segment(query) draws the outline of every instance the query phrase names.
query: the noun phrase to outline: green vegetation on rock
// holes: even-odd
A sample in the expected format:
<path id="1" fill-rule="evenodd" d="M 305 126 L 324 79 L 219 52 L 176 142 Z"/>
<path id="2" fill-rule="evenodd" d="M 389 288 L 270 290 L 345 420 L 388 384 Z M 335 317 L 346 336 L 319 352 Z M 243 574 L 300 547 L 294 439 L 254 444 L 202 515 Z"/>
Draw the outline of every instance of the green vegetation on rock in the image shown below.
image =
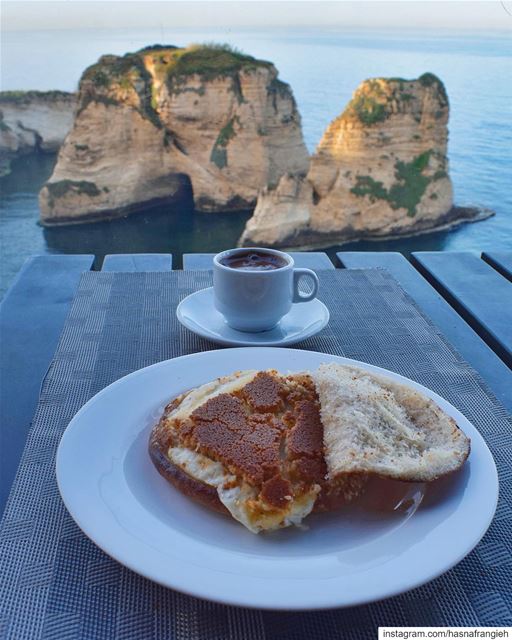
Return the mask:
<path id="1" fill-rule="evenodd" d="M 422 74 L 418 79 L 420 83 L 423 86 L 432 86 L 432 85 L 440 82 L 439 78 L 434 74 L 430 72 L 425 72 L 427 73 Z"/>
<path id="2" fill-rule="evenodd" d="M 164 127 L 155 108 L 156 104 L 153 93 L 153 81 L 151 75 L 145 67 L 142 57 L 137 54 L 127 54 L 122 57 L 108 55 L 102 56 L 98 62 L 85 70 L 80 83 L 80 92 L 81 98 L 78 113 L 82 112 L 91 102 L 101 103 L 108 105 L 117 105 L 124 101 L 122 94 L 131 93 L 134 99 L 134 106 L 141 115 L 159 129 Z"/>
<path id="3" fill-rule="evenodd" d="M 114 99 L 114 98 L 107 95 L 99 94 L 95 95 L 88 94 L 81 102 L 78 111 L 78 115 L 92 102 L 98 104 L 102 104 L 106 106 L 115 106 L 119 104 L 118 100 Z"/>
<path id="4" fill-rule="evenodd" d="M 239 74 L 235 73 L 231 78 L 231 90 L 237 99 L 238 103 L 241 104 L 245 102 L 245 99 L 243 94 L 242 87 Z"/>
<path id="5" fill-rule="evenodd" d="M 174 45 L 166 44 L 167 45 L 157 44 L 153 44 L 155 45 L 150 45 L 142 48 L 137 52 L 140 53 L 146 53 L 158 51 L 174 50 L 178 49 L 178 47 Z"/>
<path id="6" fill-rule="evenodd" d="M 386 107 L 387 97 L 380 83 L 377 79 L 366 80 L 364 87 L 364 91 L 360 91 L 352 99 L 349 103 L 345 112 L 357 117 L 364 125 L 372 125 L 378 122 L 385 120 L 389 114 Z"/>
<path id="7" fill-rule="evenodd" d="M 448 105 L 448 100 L 445 88 L 442 82 L 433 73 L 425 73 L 416 80 L 407 80 L 399 77 L 385 78 L 377 78 L 366 80 L 359 88 L 347 107 L 343 115 L 357 117 L 362 124 L 369 126 L 385 120 L 396 111 L 396 105 L 401 103 L 409 103 L 417 97 L 411 91 L 414 87 L 414 83 L 418 82 L 425 87 L 436 86 L 438 91 L 440 108 L 435 114 L 435 118 L 441 118 L 444 114 L 442 108 Z M 415 119 L 420 122 L 420 117 L 416 114 Z"/>
<path id="8" fill-rule="evenodd" d="M 201 45 L 192 45 L 186 48 L 147 48 L 138 53 L 150 57 L 153 72 L 160 82 L 165 82 L 170 93 L 176 95 L 185 92 L 194 91 L 200 95 L 204 95 L 205 87 L 191 87 L 185 86 L 190 76 L 197 75 L 204 81 L 209 81 L 218 78 L 231 78 L 231 90 L 237 99 L 239 104 L 245 102 L 239 75 L 240 71 L 251 71 L 261 68 L 273 68 L 272 63 L 254 58 L 226 44 L 203 44 Z"/>
<path id="9" fill-rule="evenodd" d="M 159 71 L 165 71 L 168 81 L 197 74 L 202 76 L 206 80 L 218 77 L 232 76 L 242 70 L 253 70 L 263 67 L 269 68 L 273 66 L 270 62 L 256 59 L 226 44 L 206 43 L 208 44 L 192 45 L 186 48 L 170 48 L 166 49 L 154 48 L 147 48 L 138 52 L 147 55 L 154 54 L 154 63 Z"/>
<path id="10" fill-rule="evenodd" d="M 409 163 L 398 160 L 395 164 L 395 174 L 396 182 L 388 189 L 380 182 L 375 180 L 369 176 L 356 176 L 356 184 L 350 191 L 355 195 L 361 197 L 368 196 L 372 203 L 379 199 L 387 201 L 393 209 L 403 208 L 407 210 L 407 215 L 413 217 L 416 213 L 416 209 L 424 194 L 429 184 L 433 181 L 446 176 L 445 172 L 438 171 L 432 177 L 424 175 L 424 171 L 428 166 L 432 151 L 428 150 L 417 156 Z"/>
<path id="11" fill-rule="evenodd" d="M 210 161 L 214 164 L 220 169 L 222 169 L 227 166 L 227 151 L 225 148 L 214 146 L 212 149 L 210 156 Z"/>
<path id="12" fill-rule="evenodd" d="M 234 128 L 234 124 L 236 120 L 238 123 L 238 117 L 230 118 L 230 121 L 221 130 L 215 144 L 219 146 L 226 147 L 230 139 L 232 139 L 236 134 Z"/>
<path id="13" fill-rule="evenodd" d="M 437 85 L 437 89 L 441 98 L 442 105 L 444 106 L 448 105 L 448 97 L 445 86 L 441 80 L 433 73 L 428 72 L 421 75 L 418 80 L 422 86 L 427 87 Z"/>
<path id="14" fill-rule="evenodd" d="M 388 117 L 388 114 L 385 105 L 379 102 L 371 96 L 365 95 L 360 95 L 353 99 L 349 105 L 349 106 L 363 124 L 367 125 L 371 125 L 384 120 Z"/>
<path id="15" fill-rule="evenodd" d="M 360 197 L 368 196 L 372 203 L 379 199 L 388 200 L 388 192 L 381 181 L 376 181 L 370 176 L 358 176 L 356 178 L 357 184 L 351 190 L 351 192 Z"/>
<path id="16" fill-rule="evenodd" d="M 58 90 L 48 91 L 43 91 L 32 90 L 28 91 L 0 91 L 0 104 L 27 104 L 34 100 L 48 101 L 49 102 L 60 100 L 68 100 L 74 98 L 74 94 Z"/>
<path id="17" fill-rule="evenodd" d="M 342 116 L 346 115 L 358 118 L 361 123 L 369 126 L 385 120 L 390 114 L 387 108 L 388 97 L 381 86 L 379 79 L 371 79 L 366 81 L 356 93 L 347 106 Z"/>
<path id="18" fill-rule="evenodd" d="M 120 56 L 106 55 L 101 57 L 97 63 L 86 69 L 81 80 L 81 94 L 79 113 L 85 109 L 91 102 L 102 103 L 108 105 L 126 103 L 137 109 L 142 116 L 152 122 L 157 128 L 162 129 L 163 125 L 158 112 L 158 89 L 159 83 L 165 83 L 171 95 L 191 91 L 203 96 L 205 90 L 203 86 L 197 87 L 185 86 L 188 78 L 196 74 L 206 81 L 219 77 L 232 77 L 231 88 L 239 103 L 244 102 L 239 76 L 241 70 L 254 70 L 261 67 L 274 68 L 270 62 L 255 59 L 228 45 L 214 44 L 203 44 L 180 48 L 170 45 L 153 45 L 136 52 Z"/>
<path id="19" fill-rule="evenodd" d="M 235 122 L 239 124 L 239 119 L 237 115 L 230 120 L 220 131 L 211 152 L 210 161 L 215 164 L 218 168 L 223 169 L 227 164 L 227 147 L 230 140 L 236 136 L 236 132 L 234 128 Z"/>
<path id="20" fill-rule="evenodd" d="M 91 82 L 97 87 L 106 87 L 110 86 L 110 79 L 108 75 L 100 69 L 94 71 L 90 76 Z"/>
<path id="21" fill-rule="evenodd" d="M 423 174 L 424 169 L 428 166 L 431 151 L 427 151 L 414 158 L 412 162 L 406 163 L 398 160 L 395 164 L 395 176 L 397 180 L 391 187 L 389 191 L 389 201 L 393 209 L 402 208 L 407 209 L 408 216 L 413 217 L 416 212 L 416 208 L 424 194 L 427 187 L 431 179 Z"/>
<path id="22" fill-rule="evenodd" d="M 46 187 L 48 191 L 50 198 L 60 198 L 66 195 L 70 190 L 77 194 L 85 194 L 94 197 L 100 195 L 100 191 L 95 183 L 87 181 L 75 181 L 66 179 L 59 181 L 46 183 Z"/>

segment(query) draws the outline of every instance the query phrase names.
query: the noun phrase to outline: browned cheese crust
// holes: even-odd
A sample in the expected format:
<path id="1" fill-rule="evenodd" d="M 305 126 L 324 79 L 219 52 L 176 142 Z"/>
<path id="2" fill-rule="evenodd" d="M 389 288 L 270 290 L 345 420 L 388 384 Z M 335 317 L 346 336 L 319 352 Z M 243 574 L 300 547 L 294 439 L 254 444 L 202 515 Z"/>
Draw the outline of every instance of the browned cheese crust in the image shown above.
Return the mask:
<path id="1" fill-rule="evenodd" d="M 170 446 L 184 447 L 222 463 L 229 473 L 257 488 L 261 499 L 271 508 L 282 508 L 291 497 L 297 498 L 309 492 L 317 484 L 321 489 L 314 507 L 314 511 L 330 511 L 338 508 L 354 495 L 359 493 L 364 482 L 364 476 L 350 475 L 334 484 L 326 481 L 327 472 L 323 448 L 323 428 L 320 419 L 319 402 L 314 383 L 308 374 L 282 376 L 275 372 L 259 372 L 252 381 L 239 390 L 213 397 L 197 408 L 184 420 L 168 419 L 169 414 L 179 406 L 186 394 L 177 398 L 167 406 L 161 419 L 152 432 L 149 443 L 149 451 L 153 462 L 160 473 L 180 491 L 204 505 L 221 512 L 227 512 L 218 497 L 216 488 L 199 481 L 183 471 L 169 460 L 167 453 Z"/>

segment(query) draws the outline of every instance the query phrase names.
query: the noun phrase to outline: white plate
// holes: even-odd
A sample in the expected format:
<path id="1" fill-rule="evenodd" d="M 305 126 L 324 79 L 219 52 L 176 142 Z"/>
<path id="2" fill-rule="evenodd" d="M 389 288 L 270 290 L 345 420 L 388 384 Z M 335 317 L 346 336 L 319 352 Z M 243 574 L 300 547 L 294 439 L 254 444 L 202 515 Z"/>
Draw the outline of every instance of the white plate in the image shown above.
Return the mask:
<path id="1" fill-rule="evenodd" d="M 231 346 L 284 346 L 294 344 L 316 334 L 326 326 L 329 320 L 329 312 L 327 308 L 320 300 L 316 299 L 306 303 L 293 304 L 290 312 L 283 317 L 278 325 L 272 330 L 256 333 L 243 332 L 230 328 L 221 313 L 216 310 L 213 303 L 213 288 L 207 288 L 191 294 L 181 301 L 176 311 L 177 318 L 184 326 L 198 335 L 219 344 Z"/>
<path id="2" fill-rule="evenodd" d="M 340 357 L 300 350 L 268 348 L 242 348 L 198 353 L 155 364 L 124 377 L 97 394 L 75 416 L 64 433 L 57 454 L 57 482 L 67 508 L 82 530 L 106 553 L 133 570 L 161 584 L 199 597 L 230 604 L 272 609 L 311 609 L 355 605 L 395 595 L 431 580 L 457 563 L 476 545 L 489 526 L 495 510 L 499 484 L 494 461 L 480 434 L 459 411 L 433 392 L 394 373 Z M 429 395 L 453 418 L 472 440 L 472 453 L 461 471 L 428 488 L 421 507 L 388 513 L 352 507 L 334 514 L 316 514 L 307 519 L 309 530 L 287 529 L 268 534 L 254 535 L 232 519 L 200 507 L 175 490 L 155 470 L 146 451 L 149 432 L 169 399 L 186 390 L 239 369 L 275 367 L 283 372 L 312 369 L 327 361 L 353 364 L 385 374 Z"/>

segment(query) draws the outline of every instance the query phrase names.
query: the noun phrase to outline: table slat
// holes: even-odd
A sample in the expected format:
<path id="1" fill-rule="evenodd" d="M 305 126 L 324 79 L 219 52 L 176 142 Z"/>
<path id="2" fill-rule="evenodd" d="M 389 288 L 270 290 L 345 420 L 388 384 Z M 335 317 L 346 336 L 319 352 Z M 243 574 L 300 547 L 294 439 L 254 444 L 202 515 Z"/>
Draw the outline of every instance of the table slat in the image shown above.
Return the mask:
<path id="1" fill-rule="evenodd" d="M 400 253 L 390 252 L 338 252 L 337 256 L 343 266 L 350 268 L 383 268 L 390 272 L 403 288 L 415 301 L 426 316 L 430 318 L 450 342 L 484 379 L 498 399 L 512 412 L 512 372 L 494 352 L 444 299 Z"/>
<path id="2" fill-rule="evenodd" d="M 512 281 L 512 251 L 508 252 L 482 252 L 482 258 L 495 269 L 508 279 Z"/>
<path id="3" fill-rule="evenodd" d="M 82 272 L 90 270 L 94 259 L 93 255 L 50 255 L 30 257 L 25 263 L 0 305 L 0 337 L 2 354 L 0 366 L 0 513 L 2 512 L 14 477 L 38 400 L 41 383 L 53 356 Z"/>
<path id="4" fill-rule="evenodd" d="M 477 256 L 466 252 L 417 252 L 412 254 L 413 262 L 431 283 L 504 361 L 508 366 L 512 368 L 512 284 Z"/>
<path id="5" fill-rule="evenodd" d="M 158 271 L 172 271 L 172 254 L 158 254 L 114 254 L 106 255 L 102 267 L 102 271 L 114 272 L 135 272 Z"/>
<path id="6" fill-rule="evenodd" d="M 313 270 L 334 269 L 334 265 L 329 258 L 324 252 L 288 252 L 293 258 L 297 267 L 315 269 Z M 183 254 L 183 269 L 192 270 L 207 270 L 212 269 L 212 260 L 215 254 L 213 253 L 196 253 L 192 254 Z"/>

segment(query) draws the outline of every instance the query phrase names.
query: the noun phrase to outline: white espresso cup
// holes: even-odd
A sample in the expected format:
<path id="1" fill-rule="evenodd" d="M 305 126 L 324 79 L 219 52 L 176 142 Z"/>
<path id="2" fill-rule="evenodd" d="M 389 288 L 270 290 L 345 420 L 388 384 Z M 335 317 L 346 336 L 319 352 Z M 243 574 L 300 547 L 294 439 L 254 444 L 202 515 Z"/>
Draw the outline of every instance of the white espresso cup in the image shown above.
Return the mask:
<path id="1" fill-rule="evenodd" d="M 292 304 L 307 302 L 316 297 L 319 284 L 318 278 L 313 270 L 302 268 L 295 268 L 293 259 L 289 254 L 276 250 L 256 247 L 226 250 L 216 255 L 213 260 L 214 306 L 225 318 L 228 325 L 237 330 L 248 332 L 257 332 L 269 330 L 276 326 L 283 316 L 291 310 Z M 303 277 L 310 279 L 313 287 L 312 291 L 307 294 L 299 291 L 299 280 Z"/>

